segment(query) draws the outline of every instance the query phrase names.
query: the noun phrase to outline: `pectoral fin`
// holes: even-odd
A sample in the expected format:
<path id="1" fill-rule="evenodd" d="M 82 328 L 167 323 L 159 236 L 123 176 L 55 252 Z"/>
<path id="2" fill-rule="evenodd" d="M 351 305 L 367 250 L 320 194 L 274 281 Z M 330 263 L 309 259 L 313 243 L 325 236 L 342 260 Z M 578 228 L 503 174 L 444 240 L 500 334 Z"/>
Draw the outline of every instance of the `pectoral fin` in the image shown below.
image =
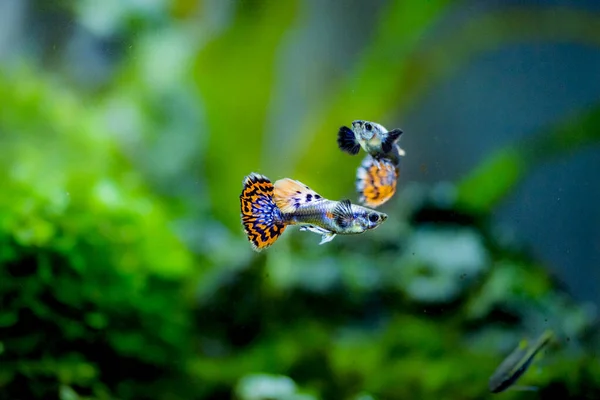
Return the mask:
<path id="1" fill-rule="evenodd" d="M 354 219 L 354 213 L 352 209 L 352 205 L 350 200 L 346 199 L 339 202 L 338 203 L 332 212 L 334 216 L 335 220 L 337 224 L 340 228 L 344 228 L 348 226 Z"/>

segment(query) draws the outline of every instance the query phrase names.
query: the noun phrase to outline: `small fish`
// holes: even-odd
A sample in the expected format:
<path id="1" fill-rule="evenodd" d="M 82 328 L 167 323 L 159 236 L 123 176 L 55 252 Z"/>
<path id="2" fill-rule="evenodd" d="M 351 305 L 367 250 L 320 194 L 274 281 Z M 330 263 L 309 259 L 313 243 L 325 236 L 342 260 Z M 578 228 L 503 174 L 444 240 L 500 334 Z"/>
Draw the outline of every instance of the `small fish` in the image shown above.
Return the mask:
<path id="1" fill-rule="evenodd" d="M 398 141 L 403 132 L 400 128 L 389 131 L 381 125 L 373 122 L 361 120 L 356 120 L 352 122 L 352 129 L 342 125 L 338 132 L 338 145 L 341 150 L 353 155 L 357 155 L 361 147 L 374 158 L 379 161 L 384 158 L 390 160 L 397 166 L 400 162 L 400 157 L 406 155 L 396 142 Z"/>
<path id="2" fill-rule="evenodd" d="M 354 120 L 351 129 L 343 125 L 338 132 L 338 145 L 340 149 L 353 155 L 357 154 L 361 147 L 368 153 L 357 170 L 356 187 L 359 197 L 359 202 L 369 207 L 377 208 L 393 197 L 396 191 L 396 185 L 400 171 L 399 167 L 400 159 L 406 153 L 396 144 L 403 132 L 400 128 L 389 131 L 381 125 L 376 123 L 362 120 Z"/>
<path id="3" fill-rule="evenodd" d="M 494 372 L 489 381 L 489 390 L 493 393 L 499 393 L 511 387 L 526 371 L 533 361 L 536 355 L 553 337 L 553 333 L 550 329 L 542 334 L 532 346 L 527 346 L 526 340 L 518 346 L 500 365 Z M 513 387 L 517 390 L 536 390 L 536 387 Z"/>
<path id="4" fill-rule="evenodd" d="M 326 199 L 299 181 L 286 178 L 277 181 L 273 184 L 269 179 L 262 175 L 256 173 L 252 173 L 243 180 L 243 189 L 240 196 L 242 224 L 246 234 L 254 250 L 260 251 L 272 245 L 281 235 L 288 225 L 299 225 L 301 231 L 309 231 L 322 235 L 321 244 L 331 241 L 338 234 L 344 235 L 359 234 L 377 227 L 387 219 L 387 215 L 358 205 L 351 204 L 350 200 L 335 201 Z"/>

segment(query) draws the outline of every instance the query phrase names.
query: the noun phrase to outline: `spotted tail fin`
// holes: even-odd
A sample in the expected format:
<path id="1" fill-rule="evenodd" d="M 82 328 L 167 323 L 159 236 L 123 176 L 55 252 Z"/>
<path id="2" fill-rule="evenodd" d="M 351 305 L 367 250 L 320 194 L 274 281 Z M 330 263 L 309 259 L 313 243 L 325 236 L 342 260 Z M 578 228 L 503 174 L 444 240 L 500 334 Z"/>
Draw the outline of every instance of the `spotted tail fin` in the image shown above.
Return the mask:
<path id="1" fill-rule="evenodd" d="M 280 236 L 284 231 L 286 226 L 283 220 L 282 213 L 273 200 L 273 191 L 274 187 L 267 177 L 254 173 L 252 173 L 243 180 L 243 190 L 240 196 L 242 219 L 242 223 L 247 237 L 255 251 L 260 251 L 272 245 Z"/>
<path id="2" fill-rule="evenodd" d="M 399 176 L 399 168 L 394 165 L 390 160 L 386 159 L 375 160 L 371 155 L 367 155 L 357 170 L 356 189 L 359 195 L 359 201 L 367 207 L 375 208 L 383 204 L 393 197 L 396 191 L 397 180 Z"/>

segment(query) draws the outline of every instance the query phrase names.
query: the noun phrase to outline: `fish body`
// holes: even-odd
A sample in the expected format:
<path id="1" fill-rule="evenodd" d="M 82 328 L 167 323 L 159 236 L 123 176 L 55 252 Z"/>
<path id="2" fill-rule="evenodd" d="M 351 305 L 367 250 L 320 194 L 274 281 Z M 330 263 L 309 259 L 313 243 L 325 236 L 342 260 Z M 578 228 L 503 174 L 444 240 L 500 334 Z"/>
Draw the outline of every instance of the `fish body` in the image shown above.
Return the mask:
<path id="1" fill-rule="evenodd" d="M 400 159 L 405 153 L 396 142 L 398 141 L 403 132 L 400 128 L 389 131 L 383 126 L 377 123 L 363 120 L 356 120 L 352 122 L 352 128 L 342 126 L 338 132 L 338 145 L 340 149 L 352 155 L 356 155 L 362 146 L 364 151 L 371 155 L 374 159 L 379 160 L 383 158 L 392 161 L 396 166 L 400 164 Z"/>
<path id="2" fill-rule="evenodd" d="M 359 202 L 366 206 L 375 208 L 387 202 L 395 194 L 397 182 L 400 172 L 400 158 L 406 154 L 397 142 L 404 131 L 398 129 L 388 130 L 380 124 L 363 120 L 356 120 L 351 123 L 352 129 L 342 125 L 338 133 L 338 145 L 341 150 L 353 155 L 357 154 L 361 148 L 368 153 L 363 160 L 357 171 L 356 178 L 356 189 L 359 196 Z"/>
<path id="3" fill-rule="evenodd" d="M 546 346 L 553 336 L 553 331 L 547 330 L 539 336 L 535 343 L 529 347 L 526 342 L 520 345 L 506 358 L 494 372 L 489 381 L 489 390 L 493 393 L 499 393 L 509 388 L 524 374 L 531 364 L 538 352 Z"/>
<path id="4" fill-rule="evenodd" d="M 302 183 L 288 178 L 279 180 L 272 184 L 269 179 L 262 175 L 253 173 L 244 178 L 244 185 L 240 199 L 242 215 L 242 224 L 249 240 L 255 250 L 259 251 L 272 245 L 289 225 L 298 225 L 302 231 L 309 231 L 322 235 L 322 240 L 320 244 L 330 241 L 338 234 L 344 235 L 359 234 L 377 227 L 387 219 L 387 215 L 368 208 L 353 204 L 349 200 L 335 201 L 326 199 Z"/>

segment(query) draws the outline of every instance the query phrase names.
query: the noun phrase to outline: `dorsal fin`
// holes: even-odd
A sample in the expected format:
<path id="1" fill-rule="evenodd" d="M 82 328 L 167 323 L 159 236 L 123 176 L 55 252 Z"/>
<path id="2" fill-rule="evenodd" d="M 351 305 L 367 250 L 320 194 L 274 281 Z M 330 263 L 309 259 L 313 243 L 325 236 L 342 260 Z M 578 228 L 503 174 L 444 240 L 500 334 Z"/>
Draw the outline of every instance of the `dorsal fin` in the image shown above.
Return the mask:
<path id="1" fill-rule="evenodd" d="M 382 141 L 382 151 L 385 153 L 389 153 L 393 148 L 394 143 L 395 143 L 402 134 L 404 132 L 400 129 L 394 129 L 392 130 L 387 132 L 384 137 Z"/>
<path id="2" fill-rule="evenodd" d="M 336 222 L 339 226 L 343 228 L 348 226 L 354 219 L 354 213 L 352 209 L 352 203 L 348 198 L 343 200 L 339 201 L 332 212 L 334 216 Z"/>
<path id="3" fill-rule="evenodd" d="M 320 195 L 301 182 L 289 178 L 285 178 L 274 182 L 274 192 L 273 197 L 280 210 L 284 213 L 291 213 L 296 211 L 300 207 L 307 204 L 324 199 Z"/>

